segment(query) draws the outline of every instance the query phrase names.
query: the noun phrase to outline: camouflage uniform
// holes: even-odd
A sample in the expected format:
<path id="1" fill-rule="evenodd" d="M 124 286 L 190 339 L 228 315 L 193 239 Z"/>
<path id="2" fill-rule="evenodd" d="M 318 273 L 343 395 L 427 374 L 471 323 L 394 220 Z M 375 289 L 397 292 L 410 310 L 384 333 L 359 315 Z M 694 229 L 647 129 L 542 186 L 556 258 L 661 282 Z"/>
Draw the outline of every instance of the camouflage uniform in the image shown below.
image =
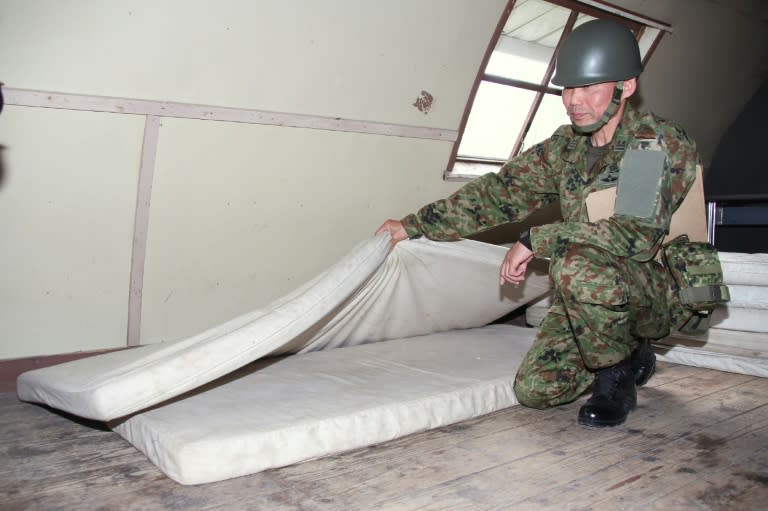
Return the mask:
<path id="1" fill-rule="evenodd" d="M 622 120 L 605 154 L 591 170 L 586 168 L 588 137 L 576 134 L 570 126 L 562 126 L 548 139 L 506 163 L 497 174 L 491 173 L 472 181 L 448 198 L 427 205 L 414 214 L 405 217 L 402 222 L 410 238 L 423 235 L 435 240 L 453 240 L 509 222 L 518 222 L 543 206 L 559 200 L 564 221 L 530 229 L 531 246 L 536 257 L 550 258 L 550 273 L 554 287 L 553 303 L 516 377 L 515 388 L 520 403 L 541 408 L 572 401 L 590 386 L 595 370 L 611 366 L 627 358 L 641 338 L 659 338 L 668 334 L 670 327 L 668 300 L 670 280 L 665 270 L 654 258 L 668 229 L 672 213 L 677 209 L 694 180 L 698 159 L 695 144 L 679 125 L 639 111 L 627 103 Z M 619 214 L 594 222 L 588 221 L 585 199 L 591 192 L 617 185 L 621 161 L 627 149 L 663 150 L 666 157 L 652 216 L 645 218 Z"/>

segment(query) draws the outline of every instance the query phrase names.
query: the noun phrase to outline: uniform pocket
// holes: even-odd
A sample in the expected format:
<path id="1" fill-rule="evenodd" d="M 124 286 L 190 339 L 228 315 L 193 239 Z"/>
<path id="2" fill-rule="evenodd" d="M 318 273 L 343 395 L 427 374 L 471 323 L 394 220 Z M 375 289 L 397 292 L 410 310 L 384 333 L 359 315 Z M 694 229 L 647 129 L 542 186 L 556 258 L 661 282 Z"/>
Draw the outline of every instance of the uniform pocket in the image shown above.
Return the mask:
<path id="1" fill-rule="evenodd" d="M 571 292 L 575 301 L 581 303 L 598 305 L 617 306 L 626 305 L 629 301 L 629 296 L 625 285 L 621 282 L 599 283 L 592 282 L 588 283 L 581 283 L 571 287 Z"/>

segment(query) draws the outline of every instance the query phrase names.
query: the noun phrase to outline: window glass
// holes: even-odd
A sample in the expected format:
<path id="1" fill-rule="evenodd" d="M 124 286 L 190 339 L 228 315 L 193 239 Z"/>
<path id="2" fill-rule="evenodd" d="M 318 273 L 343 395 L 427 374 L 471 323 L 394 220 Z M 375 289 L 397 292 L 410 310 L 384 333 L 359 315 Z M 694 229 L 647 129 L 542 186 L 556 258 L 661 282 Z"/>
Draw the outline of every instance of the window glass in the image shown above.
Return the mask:
<path id="1" fill-rule="evenodd" d="M 604 2 L 604 11 L 597 9 L 591 2 L 585 3 L 568 0 L 517 0 L 490 55 L 473 99 L 471 109 L 462 129 L 459 146 L 452 167 L 445 175 L 449 178 L 454 175 L 470 176 L 479 169 L 486 173 L 489 165 L 500 165 L 514 155 L 549 137 L 558 126 L 569 123 L 559 95 L 560 88 L 551 83 L 555 61 L 555 49 L 571 23 L 574 28 L 599 16 L 611 16 L 626 23 L 639 37 L 641 56 L 645 59 L 668 26 L 630 13 L 625 14 L 621 9 Z M 523 128 L 527 125 L 531 126 L 525 134 Z"/>
<path id="2" fill-rule="evenodd" d="M 551 56 L 540 51 L 540 47 L 521 41 L 509 38 L 504 38 L 505 42 L 503 51 L 498 48 L 493 52 L 486 69 L 486 74 L 535 83 L 539 83 L 543 78 Z"/>
<path id="3" fill-rule="evenodd" d="M 488 82 L 482 82 L 478 90 L 459 150 L 460 154 L 470 159 L 488 159 L 507 160 L 510 154 L 511 145 L 509 141 L 514 139 L 521 130 L 523 126 L 535 93 L 531 91 Z"/>
<path id="4" fill-rule="evenodd" d="M 518 0 L 504 27 L 485 71 L 488 74 L 539 84 L 545 76 L 545 72 L 553 56 L 557 42 L 570 13 L 570 9 L 560 7 L 543 0 Z"/>
<path id="5" fill-rule="evenodd" d="M 525 138 L 521 148 L 521 152 L 535 144 L 549 138 L 559 126 L 571 123 L 563 106 L 561 96 L 552 94 L 545 94 L 538 109 L 537 114 L 533 119 L 531 126 Z"/>

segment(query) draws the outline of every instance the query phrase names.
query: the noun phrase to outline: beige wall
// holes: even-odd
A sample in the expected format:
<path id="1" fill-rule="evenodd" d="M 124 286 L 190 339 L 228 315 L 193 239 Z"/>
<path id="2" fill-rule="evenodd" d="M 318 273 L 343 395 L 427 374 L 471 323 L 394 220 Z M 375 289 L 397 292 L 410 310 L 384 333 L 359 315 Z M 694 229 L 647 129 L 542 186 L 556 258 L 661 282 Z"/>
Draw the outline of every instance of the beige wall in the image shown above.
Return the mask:
<path id="1" fill-rule="evenodd" d="M 420 204 L 451 191 L 440 179 L 439 170 L 446 162 L 451 143 L 326 131 L 171 119 L 163 122 L 151 213 L 141 338 L 146 342 L 199 333 L 201 329 L 257 307 L 310 279 L 368 236 L 389 215 L 401 215 Z"/>
<path id="2" fill-rule="evenodd" d="M 225 0 L 136 0 L 116 2 L 97 0 L 3 0 L 0 12 L 0 63 L 6 88 L 180 102 L 326 116 L 420 127 L 456 129 L 475 73 L 506 0 L 471 2 L 460 0 L 324 0 Z M 385 217 L 400 216 L 457 188 L 441 180 L 451 149 L 451 142 L 270 126 L 164 118 L 160 130 L 148 230 L 140 342 L 149 343 L 185 336 L 265 304 L 313 276 L 374 231 Z M 0 359 L 125 346 L 133 226 L 144 118 L 139 116 L 8 106 L 0 119 L 3 175 L 0 185 L 0 240 L 5 262 L 0 277 Z M 436 98 L 428 116 L 411 105 L 424 89 Z"/>
<path id="3" fill-rule="evenodd" d="M 127 321 L 128 281 L 137 175 L 144 119 L 133 116 L 31 108 L 7 107 L 0 118 L 0 143 L 2 147 L 2 177 L 0 181 L 0 240 L 2 263 L 0 267 L 0 359 L 36 354 L 73 352 L 78 350 L 124 346 Z"/>
<path id="4" fill-rule="evenodd" d="M 214 3 L 207 0 L 0 0 L 0 78 L 10 88 L 191 103 L 346 118 L 428 128 L 457 129 L 474 74 L 507 0 L 226 0 Z M 265 304 L 316 274 L 371 233 L 386 216 L 398 217 L 457 188 L 441 179 L 451 148 L 451 142 L 224 122 L 163 118 L 160 130 L 149 217 L 140 342 L 149 343 L 185 336 Z M 144 118 L 140 116 L 7 106 L 0 120 L 0 239 L 4 262 L 0 275 L 0 359 L 114 347 L 125 345 L 130 264 Z M 721 3 L 699 0 L 620 0 L 616 3 L 674 24 L 676 32 L 664 39 L 642 81 L 646 105 L 685 124 L 698 140 L 707 161 L 723 131 L 765 76 L 766 34 L 758 17 Z M 428 116 L 411 105 L 424 89 L 436 100 Z"/>

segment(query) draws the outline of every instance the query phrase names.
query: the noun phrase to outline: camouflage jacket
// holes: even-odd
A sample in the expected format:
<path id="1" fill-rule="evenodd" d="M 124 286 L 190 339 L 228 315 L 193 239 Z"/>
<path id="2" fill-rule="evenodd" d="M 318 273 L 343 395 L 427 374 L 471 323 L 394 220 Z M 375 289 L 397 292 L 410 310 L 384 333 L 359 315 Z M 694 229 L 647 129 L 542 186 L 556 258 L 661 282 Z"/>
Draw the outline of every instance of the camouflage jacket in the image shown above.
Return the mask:
<path id="1" fill-rule="evenodd" d="M 677 209 L 694 180 L 699 160 L 695 144 L 678 124 L 664 120 L 650 113 L 641 112 L 627 103 L 623 116 L 606 153 L 590 172 L 587 168 L 587 136 L 576 134 L 569 124 L 562 126 L 548 139 L 509 161 L 496 173 L 489 173 L 469 183 L 447 198 L 429 204 L 401 220 L 410 237 L 426 236 L 435 240 L 453 240 L 509 222 L 518 222 L 545 205 L 559 200 L 563 221 L 534 227 L 530 231 L 534 254 L 538 257 L 550 257 L 558 247 L 568 243 L 577 243 L 599 247 L 618 257 L 627 257 L 640 261 L 649 260 L 655 255 L 668 229 L 672 213 Z M 585 198 L 594 191 L 617 185 L 621 159 L 629 148 L 664 151 L 665 161 L 653 217 L 644 219 L 616 214 L 606 219 L 589 222 Z"/>

